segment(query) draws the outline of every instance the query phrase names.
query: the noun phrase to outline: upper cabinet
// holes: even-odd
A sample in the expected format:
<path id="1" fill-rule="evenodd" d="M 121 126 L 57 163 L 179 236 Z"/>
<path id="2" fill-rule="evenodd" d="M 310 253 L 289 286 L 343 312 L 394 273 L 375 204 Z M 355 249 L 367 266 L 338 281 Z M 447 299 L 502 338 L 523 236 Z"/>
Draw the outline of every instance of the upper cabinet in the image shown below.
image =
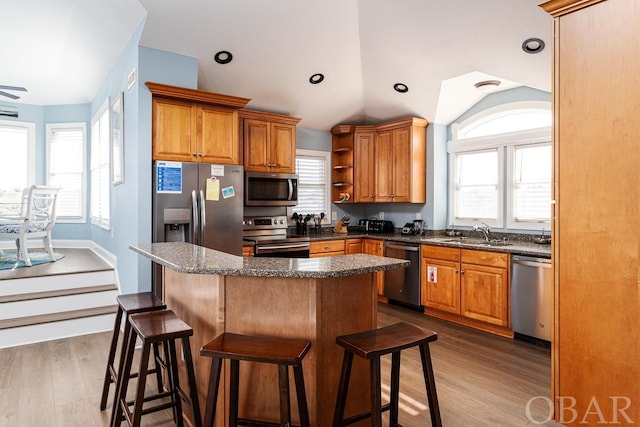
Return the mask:
<path id="1" fill-rule="evenodd" d="M 332 129 L 332 165 L 333 201 L 337 203 L 354 202 L 383 202 L 426 203 L 426 132 L 427 120 L 419 118 L 410 118 L 374 126 L 360 126 L 338 125 Z M 344 198 L 345 193 L 350 195 Z"/>
<path id="2" fill-rule="evenodd" d="M 295 173 L 296 125 L 302 119 L 294 117 L 262 112 L 246 110 L 241 110 L 240 115 L 242 135 L 244 150 L 244 166 L 246 171 L 285 173 Z"/>
<path id="3" fill-rule="evenodd" d="M 217 163 L 222 164 L 240 164 L 240 151 L 238 131 L 238 110 L 248 103 L 249 99 L 191 89 L 182 88 L 155 83 L 146 83 L 153 95 L 152 106 L 152 152 L 153 160 Z"/>

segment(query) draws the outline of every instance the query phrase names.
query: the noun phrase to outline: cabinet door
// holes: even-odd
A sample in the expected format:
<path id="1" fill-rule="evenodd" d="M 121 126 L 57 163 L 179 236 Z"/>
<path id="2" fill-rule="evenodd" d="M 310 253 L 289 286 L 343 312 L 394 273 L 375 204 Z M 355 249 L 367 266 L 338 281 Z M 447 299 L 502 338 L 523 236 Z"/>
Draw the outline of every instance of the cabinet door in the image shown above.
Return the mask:
<path id="1" fill-rule="evenodd" d="M 461 273 L 461 314 L 467 317 L 496 325 L 509 327 L 509 291 L 508 270 L 504 268 L 489 267 L 463 263 Z"/>
<path id="2" fill-rule="evenodd" d="M 409 127 L 399 129 L 395 129 L 392 134 L 393 138 L 393 148 L 392 183 L 392 202 L 411 202 L 412 165 L 411 152 L 411 133 Z"/>
<path id="3" fill-rule="evenodd" d="M 323 241 L 314 241 L 310 243 L 310 258 L 324 257 L 341 255 L 345 255 L 345 240 L 327 240 Z"/>
<path id="4" fill-rule="evenodd" d="M 361 239 L 347 239 L 345 243 L 345 254 L 354 254 L 363 253 L 363 240 Z"/>
<path id="5" fill-rule="evenodd" d="M 244 163 L 245 171 L 256 171 L 261 172 L 268 171 L 269 167 L 267 166 L 269 153 L 268 152 L 269 122 L 267 121 L 252 119 L 244 119 L 243 123 L 244 157 Z"/>
<path id="6" fill-rule="evenodd" d="M 380 202 L 389 202 L 393 201 L 393 163 L 394 155 L 392 131 L 377 132 L 375 147 L 375 163 L 374 167 L 375 171 L 375 201 Z"/>
<path id="7" fill-rule="evenodd" d="M 153 116 L 152 121 L 153 125 L 152 130 L 153 147 L 152 154 L 153 160 L 185 161 L 190 162 L 197 161 L 197 156 L 195 140 L 195 108 L 193 103 L 155 97 L 152 102 Z"/>
<path id="8" fill-rule="evenodd" d="M 269 155 L 267 164 L 270 166 L 270 171 L 281 173 L 295 173 L 295 165 L 296 127 L 292 125 L 277 123 L 270 123 Z"/>
<path id="9" fill-rule="evenodd" d="M 423 306 L 432 308 L 456 314 L 460 314 L 460 276 L 459 263 L 454 261 L 438 260 L 422 258 L 421 278 L 422 291 L 421 296 Z"/>
<path id="10" fill-rule="evenodd" d="M 382 240 L 374 239 L 365 239 L 363 243 L 363 250 L 365 254 L 381 256 L 385 255 L 384 254 L 384 248 Z M 377 291 L 378 296 L 384 296 L 384 272 L 380 271 L 375 273 L 375 279 Z"/>
<path id="11" fill-rule="evenodd" d="M 365 133 L 356 133 L 354 140 L 354 177 L 353 181 L 354 185 L 354 202 L 373 202 L 375 197 L 375 166 L 374 162 L 375 148 L 375 136 L 374 132 L 369 132 Z"/>
<path id="12" fill-rule="evenodd" d="M 196 129 L 199 149 L 199 161 L 209 163 L 232 164 L 239 164 L 238 124 L 238 112 L 234 109 L 201 105 L 198 109 Z"/>

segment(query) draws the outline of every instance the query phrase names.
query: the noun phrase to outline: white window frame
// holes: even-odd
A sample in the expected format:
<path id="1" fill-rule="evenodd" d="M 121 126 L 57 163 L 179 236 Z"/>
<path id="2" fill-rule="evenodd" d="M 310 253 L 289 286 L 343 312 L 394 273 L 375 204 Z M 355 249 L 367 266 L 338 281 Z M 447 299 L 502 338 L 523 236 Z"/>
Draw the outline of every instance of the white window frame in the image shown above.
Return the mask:
<path id="1" fill-rule="evenodd" d="M 510 229 L 516 229 L 535 230 L 540 231 L 545 230 L 550 231 L 551 223 L 551 219 L 543 221 L 516 221 L 514 217 L 513 206 L 514 208 L 514 193 L 515 187 L 514 183 L 515 163 L 515 152 L 516 148 L 524 147 L 547 146 L 551 146 L 551 141 L 549 137 L 547 141 L 537 143 L 515 144 L 507 146 L 507 158 L 509 159 L 507 163 L 507 222 L 506 226 Z M 549 204 L 549 212 L 550 218 L 552 206 L 550 193 Z M 551 177 L 551 185 L 553 185 L 553 177 Z"/>
<path id="2" fill-rule="evenodd" d="M 449 158 L 449 168 L 450 172 L 449 181 L 449 189 L 450 201 L 449 206 L 450 210 L 449 219 L 449 224 L 457 226 L 472 226 L 484 223 L 492 227 L 502 227 L 503 222 L 504 200 L 504 167 L 503 150 L 496 146 L 484 147 L 479 146 L 478 149 L 457 150 L 452 152 Z M 468 154 L 488 152 L 494 150 L 497 154 L 497 171 L 498 175 L 497 186 L 497 195 L 496 218 L 456 218 L 455 215 L 456 185 L 457 187 L 456 178 L 457 174 L 456 167 L 457 154 Z"/>
<path id="3" fill-rule="evenodd" d="M 494 135 L 484 136 L 480 137 L 464 138 L 460 136 L 466 128 L 473 125 L 474 127 L 479 126 L 494 119 L 512 114 L 516 112 L 531 112 L 545 110 L 550 112 L 550 103 L 546 101 L 523 101 L 504 104 L 499 105 L 482 111 L 458 123 L 451 124 L 452 141 L 458 141 L 496 136 Z M 549 127 L 542 127 L 540 128 L 527 129 L 522 131 L 510 132 L 508 133 L 526 132 L 541 129 L 545 129 Z"/>
<path id="4" fill-rule="evenodd" d="M 4 120 L 0 120 L 0 126 L 5 127 L 13 127 L 26 129 L 27 133 L 27 188 L 35 184 L 36 178 L 35 167 L 36 161 L 35 138 L 35 123 L 29 122 L 10 121 Z"/>
<path id="5" fill-rule="evenodd" d="M 331 153 L 326 151 L 302 149 L 296 149 L 296 157 L 310 157 L 323 158 L 325 162 L 325 198 L 326 202 L 324 211 L 325 215 L 321 222 L 322 225 L 326 225 L 331 224 Z M 291 218 L 293 211 L 293 207 L 287 207 L 287 214 L 289 225 L 294 225 L 296 221 L 292 221 Z M 295 158 L 294 163 L 295 165 Z"/>
<path id="6" fill-rule="evenodd" d="M 477 225 L 481 221 L 465 220 L 459 220 L 455 218 L 455 173 L 455 154 L 461 152 L 480 151 L 495 148 L 499 149 L 500 163 L 500 176 L 499 183 L 502 194 L 499 198 L 499 218 L 493 221 L 481 220 L 494 228 L 511 228 L 505 223 L 504 210 L 504 202 L 508 204 L 510 210 L 511 197 L 505 197 L 505 182 L 504 151 L 510 146 L 540 143 L 546 143 L 551 141 L 551 127 L 535 129 L 474 138 L 448 141 L 447 148 L 449 156 L 449 199 L 448 204 L 449 216 L 448 223 L 455 226 L 470 226 Z M 548 229 L 549 225 L 544 226 L 539 223 L 520 223 L 519 227 L 513 228 L 532 230 Z M 512 163 L 508 156 L 507 163 Z M 507 165 L 507 170 L 511 167 Z"/>
<path id="7" fill-rule="evenodd" d="M 110 132 L 111 127 L 110 118 L 110 100 L 107 98 L 92 118 L 91 123 L 91 163 L 90 167 L 91 179 L 91 197 L 101 197 L 100 191 L 94 191 L 94 174 L 99 173 L 102 167 L 107 167 L 107 178 L 105 188 L 101 189 L 107 191 L 106 198 L 107 204 L 106 211 L 93 212 L 93 201 L 90 205 L 90 210 L 91 224 L 110 231 L 110 191 L 111 185 L 110 150 L 111 137 Z M 102 161 L 97 168 L 94 167 L 93 156 L 98 154 L 96 149 L 101 142 L 100 140 L 96 143 L 94 138 L 100 138 L 100 135 L 94 135 L 94 131 L 96 122 L 102 119 L 106 113 L 107 141 L 108 146 L 106 150 L 107 155 L 106 162 Z"/>
<path id="8" fill-rule="evenodd" d="M 82 122 L 73 122 L 71 123 L 50 123 L 46 124 L 46 151 L 47 155 L 46 168 L 46 183 L 51 184 L 52 159 L 51 154 L 52 133 L 54 130 L 69 129 L 81 129 L 82 133 L 82 158 L 81 187 L 80 212 L 80 216 L 67 217 L 56 214 L 56 222 L 63 223 L 86 223 L 87 215 L 86 197 L 87 193 L 86 183 L 87 171 L 86 155 L 87 151 L 87 142 L 86 123 Z"/>

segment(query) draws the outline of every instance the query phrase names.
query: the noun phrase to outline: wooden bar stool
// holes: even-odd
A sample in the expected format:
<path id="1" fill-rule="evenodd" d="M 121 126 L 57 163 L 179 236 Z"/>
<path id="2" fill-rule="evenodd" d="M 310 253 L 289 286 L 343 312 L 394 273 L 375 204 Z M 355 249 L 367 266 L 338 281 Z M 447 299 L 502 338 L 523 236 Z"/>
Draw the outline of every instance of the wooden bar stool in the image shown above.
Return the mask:
<path id="1" fill-rule="evenodd" d="M 399 393 L 400 351 L 415 346 L 419 346 L 431 418 L 431 426 L 436 427 L 442 426 L 429 347 L 430 342 L 437 340 L 437 334 L 433 332 L 424 330 L 404 322 L 400 322 L 380 329 L 336 337 L 336 343 L 345 349 L 333 423 L 334 427 L 345 426 L 370 417 L 372 427 L 382 427 L 382 412 L 390 410 L 390 426 L 398 426 L 398 409 Z M 354 354 L 370 361 L 371 399 L 371 410 L 345 419 L 344 414 L 351 369 Z M 390 403 L 382 406 L 381 395 L 380 356 L 392 353 L 392 360 L 390 394 Z"/>
<path id="2" fill-rule="evenodd" d="M 124 360 L 126 344 L 128 340 L 130 332 L 129 315 L 157 310 L 166 309 L 166 305 L 151 292 L 121 295 L 116 296 L 118 304 L 111 343 L 108 356 L 107 365 L 104 378 L 100 407 L 101 411 L 105 409 L 109 390 L 111 383 L 117 384 L 118 378 L 121 371 Z M 156 363 L 154 369 L 148 371 L 148 373 L 156 373 L 159 393 L 162 389 L 162 377 L 160 367 L 161 361 L 157 346 L 154 346 L 154 356 Z M 121 323 L 124 313 L 125 319 L 123 336 L 118 366 L 117 370 L 114 365 Z M 132 378 L 138 374 L 133 374 Z"/>
<path id="3" fill-rule="evenodd" d="M 213 427 L 215 419 L 216 407 L 221 370 L 223 359 L 230 359 L 230 377 L 229 426 L 234 427 L 239 425 L 272 427 L 277 426 L 291 426 L 289 382 L 288 367 L 293 367 L 300 421 L 302 427 L 310 426 L 302 366 L 302 360 L 311 347 L 311 343 L 307 340 L 251 336 L 228 333 L 223 333 L 202 347 L 200 354 L 212 358 L 204 425 L 206 427 Z M 280 397 L 280 424 L 238 417 L 239 373 L 239 364 L 241 360 L 254 362 L 274 364 L 278 365 L 278 370 Z"/>
<path id="4" fill-rule="evenodd" d="M 193 330 L 170 310 L 162 310 L 131 315 L 129 319 L 132 330 L 126 346 L 125 362 L 121 372 L 121 379 L 118 383 L 116 406 L 111 421 L 111 427 L 119 426 L 123 419 L 131 426 L 140 426 L 141 416 L 150 413 L 175 407 L 174 414 L 175 420 L 179 426 L 183 427 L 182 406 L 182 400 L 191 409 L 195 427 L 201 427 L 202 423 L 189 338 L 193 334 Z M 151 348 L 153 344 L 162 344 L 165 351 L 165 357 L 167 362 L 168 386 L 168 391 L 145 397 L 145 387 Z M 130 404 L 126 399 L 127 391 L 135 351 L 136 337 L 141 340 L 142 346 L 136 394 L 133 403 L 133 413 L 129 408 Z M 188 396 L 180 386 L 176 348 L 176 340 L 181 340 L 183 356 L 186 368 L 189 391 Z M 169 397 L 171 401 L 143 409 L 143 403 L 154 400 Z"/>

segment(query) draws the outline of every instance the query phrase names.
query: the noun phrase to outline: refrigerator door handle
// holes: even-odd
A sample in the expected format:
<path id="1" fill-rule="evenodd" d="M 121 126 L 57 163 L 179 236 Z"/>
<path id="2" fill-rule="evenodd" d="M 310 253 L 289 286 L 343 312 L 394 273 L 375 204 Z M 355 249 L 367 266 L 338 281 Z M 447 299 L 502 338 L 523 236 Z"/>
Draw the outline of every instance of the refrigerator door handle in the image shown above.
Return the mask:
<path id="1" fill-rule="evenodd" d="M 205 202 L 204 191 L 200 189 L 200 240 L 201 240 L 199 244 L 204 247 L 205 238 L 204 234 L 206 229 L 206 207 Z"/>
<path id="2" fill-rule="evenodd" d="M 197 199 L 195 190 L 193 190 L 191 195 L 192 201 L 192 243 L 196 245 L 199 244 L 198 238 L 199 232 L 199 213 Z"/>

